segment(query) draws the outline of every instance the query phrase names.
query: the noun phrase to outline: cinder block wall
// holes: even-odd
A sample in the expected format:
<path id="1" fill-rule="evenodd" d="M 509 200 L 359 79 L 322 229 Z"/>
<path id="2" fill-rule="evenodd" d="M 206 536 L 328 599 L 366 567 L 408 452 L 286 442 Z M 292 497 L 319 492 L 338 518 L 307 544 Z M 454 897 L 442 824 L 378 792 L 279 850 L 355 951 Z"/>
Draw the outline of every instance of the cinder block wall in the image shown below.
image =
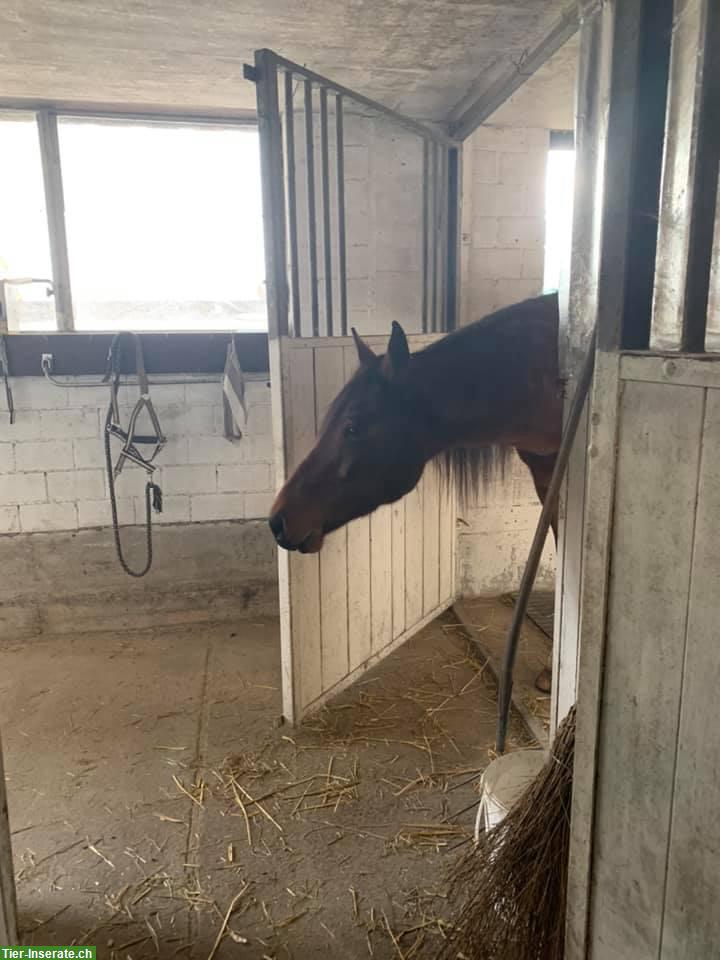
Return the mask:
<path id="1" fill-rule="evenodd" d="M 56 387 L 42 378 L 16 378 L 12 382 L 17 421 L 12 425 L 0 414 L 0 533 L 8 534 L 78 530 L 109 525 L 110 516 L 103 441 L 103 431 L 109 395 L 106 387 Z M 153 518 L 159 524 L 266 518 L 273 491 L 273 454 L 270 413 L 270 394 L 266 380 L 253 380 L 247 384 L 248 419 L 246 436 L 235 444 L 224 438 L 220 383 L 153 386 L 152 399 L 168 442 L 158 457 L 155 478 L 164 492 L 164 510 Z M 129 463 L 116 483 L 121 524 L 144 522 L 146 473 Z M 137 388 L 127 387 L 121 391 L 122 413 L 125 423 L 137 397 Z M 113 441 L 113 457 L 117 456 L 119 442 Z"/>
<path id="2" fill-rule="evenodd" d="M 498 309 L 542 292 L 545 230 L 545 175 L 550 131 L 544 128 L 491 125 L 480 127 L 465 145 L 463 177 L 462 250 L 462 321 L 466 324 Z M 529 472 L 517 457 L 507 477 L 478 494 L 477 502 L 462 514 L 459 530 L 459 571 L 461 592 L 466 595 L 496 594 L 513 590 L 519 585 L 540 509 Z M 537 580 L 540 585 L 551 586 L 554 580 L 554 543 L 550 537 Z"/>
<path id="3" fill-rule="evenodd" d="M 544 129 L 496 127 L 480 127 L 466 145 L 464 157 L 464 217 L 462 241 L 466 266 L 463 319 L 467 322 L 542 291 L 545 230 L 545 179 L 547 155 L 549 148 L 549 131 Z"/>
<path id="4" fill-rule="evenodd" d="M 0 413 L 0 585 L 0 640 L 11 641 L 40 634 L 150 628 L 178 624 L 224 621 L 277 614 L 276 551 L 265 520 L 274 490 L 269 391 L 265 379 L 247 383 L 248 416 L 247 433 L 238 444 L 223 437 L 220 383 L 153 386 L 152 397 L 168 442 L 159 455 L 156 477 L 164 493 L 164 512 L 153 516 L 154 563 L 149 574 L 141 580 L 128 577 L 116 561 L 103 449 L 103 431 L 108 399 L 108 388 L 55 387 L 41 378 L 17 378 L 11 382 L 17 410 L 14 426 Z M 143 566 L 145 555 L 145 471 L 128 464 L 116 483 L 125 557 L 135 570 Z M 137 388 L 122 388 L 124 423 L 137 396 Z M 117 455 L 119 443 L 113 441 L 113 456 Z"/>

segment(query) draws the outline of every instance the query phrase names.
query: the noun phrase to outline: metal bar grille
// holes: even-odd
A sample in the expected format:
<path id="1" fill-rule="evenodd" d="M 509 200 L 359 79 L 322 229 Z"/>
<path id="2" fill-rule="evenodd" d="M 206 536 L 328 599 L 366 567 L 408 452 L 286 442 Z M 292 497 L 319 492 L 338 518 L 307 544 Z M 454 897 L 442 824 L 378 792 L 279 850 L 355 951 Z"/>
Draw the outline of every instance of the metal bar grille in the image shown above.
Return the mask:
<path id="1" fill-rule="evenodd" d="M 330 195 L 329 133 L 328 128 L 328 101 L 326 88 L 321 88 L 320 93 L 321 160 L 322 184 L 323 240 L 324 258 L 325 304 L 325 312 L 326 332 L 328 336 L 333 336 L 332 253 Z"/>
<path id="2" fill-rule="evenodd" d="M 343 96 L 339 94 L 336 97 L 336 138 L 337 200 L 338 258 L 340 301 L 340 332 L 342 336 L 346 336 L 348 332 L 347 315 L 348 310 L 347 299 L 346 233 L 345 188 L 343 102 Z"/>
<path id="3" fill-rule="evenodd" d="M 288 222 L 292 312 L 292 324 L 289 330 L 299 336 L 301 320 L 298 251 L 297 214 L 294 114 L 293 89 L 293 74 L 287 70 L 284 77 L 285 111 L 285 134 L 287 190 Z"/>
<path id="4" fill-rule="evenodd" d="M 432 213 L 430 231 L 430 246 L 432 281 L 431 288 L 430 330 L 435 333 L 438 328 L 437 322 L 438 318 L 438 206 L 439 167 L 440 163 L 439 158 L 440 148 L 438 144 L 433 144 L 431 158 L 431 193 Z"/>
<path id="5" fill-rule="evenodd" d="M 263 201 L 264 234 L 269 336 L 274 337 L 285 336 L 288 332 L 288 311 L 285 218 L 285 197 L 282 134 L 280 120 L 276 66 L 269 51 L 257 51 L 255 59 L 255 74 L 262 79 L 258 86 L 258 119 L 260 138 L 261 170 Z"/>
<path id="6" fill-rule="evenodd" d="M 673 23 L 662 192 L 658 233 L 651 340 L 653 349 L 699 353 L 706 349 L 706 330 L 720 159 L 720 58 L 716 55 L 720 38 L 720 10 L 716 0 L 697 0 Z"/>
<path id="7" fill-rule="evenodd" d="M 307 203 L 307 217 L 309 254 L 310 293 L 312 320 L 312 335 L 316 337 L 320 335 L 319 324 L 319 309 L 318 286 L 316 213 L 314 155 L 313 93 L 312 81 L 308 79 L 304 81 L 304 91 L 306 155 Z"/>
<path id="8" fill-rule="evenodd" d="M 428 318 L 429 306 L 429 292 L 430 234 L 430 145 L 427 141 L 423 141 L 422 174 L 422 314 L 422 332 L 428 332 L 429 326 Z"/>
<path id="9" fill-rule="evenodd" d="M 351 316 L 362 325 L 364 315 L 375 326 L 382 317 L 415 320 L 415 331 L 439 332 L 454 325 L 457 306 L 457 252 L 450 231 L 458 229 L 459 215 L 448 211 L 449 202 L 459 203 L 459 190 L 450 190 L 449 148 L 457 145 L 443 133 L 406 118 L 267 50 L 256 52 L 256 67 L 246 74 L 257 83 L 261 132 L 269 323 L 271 335 L 317 336 L 347 335 Z M 387 171 L 370 153 L 386 146 L 397 167 Z M 296 126 L 294 92 L 301 85 L 302 134 Z M 392 214 L 398 201 L 397 233 Z M 362 149 L 366 151 L 366 169 L 362 169 Z M 370 271 L 363 273 L 363 256 Z M 417 189 L 417 202 L 410 194 Z"/>

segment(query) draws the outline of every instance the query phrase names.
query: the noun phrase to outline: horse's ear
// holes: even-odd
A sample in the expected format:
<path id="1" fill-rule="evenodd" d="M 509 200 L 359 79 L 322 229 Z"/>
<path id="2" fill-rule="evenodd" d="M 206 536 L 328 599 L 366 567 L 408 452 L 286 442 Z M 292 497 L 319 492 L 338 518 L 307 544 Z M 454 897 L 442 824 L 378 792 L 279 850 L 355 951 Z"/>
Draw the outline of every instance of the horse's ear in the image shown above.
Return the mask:
<path id="1" fill-rule="evenodd" d="M 361 366 L 366 367 L 374 366 L 377 362 L 378 358 L 371 348 L 364 342 L 358 334 L 355 328 L 352 328 L 352 334 L 358 354 L 359 361 Z"/>
<path id="2" fill-rule="evenodd" d="M 391 334 L 387 350 L 382 363 L 382 371 L 388 379 L 393 379 L 402 375 L 409 365 L 410 353 L 406 336 L 399 323 L 393 321 Z"/>

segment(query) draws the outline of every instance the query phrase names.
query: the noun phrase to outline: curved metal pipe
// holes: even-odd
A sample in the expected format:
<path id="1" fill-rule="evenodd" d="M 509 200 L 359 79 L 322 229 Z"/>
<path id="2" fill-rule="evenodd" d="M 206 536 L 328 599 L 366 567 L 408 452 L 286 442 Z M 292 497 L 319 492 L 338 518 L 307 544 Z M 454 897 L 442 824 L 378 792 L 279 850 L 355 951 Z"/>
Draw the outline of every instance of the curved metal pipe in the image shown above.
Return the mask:
<path id="1" fill-rule="evenodd" d="M 507 638 L 499 689 L 496 751 L 504 754 L 512 691 L 513 672 L 521 629 L 556 504 L 584 405 L 593 377 L 596 346 L 596 331 L 593 332 L 570 408 L 549 487 L 543 505 L 523 575 Z"/>

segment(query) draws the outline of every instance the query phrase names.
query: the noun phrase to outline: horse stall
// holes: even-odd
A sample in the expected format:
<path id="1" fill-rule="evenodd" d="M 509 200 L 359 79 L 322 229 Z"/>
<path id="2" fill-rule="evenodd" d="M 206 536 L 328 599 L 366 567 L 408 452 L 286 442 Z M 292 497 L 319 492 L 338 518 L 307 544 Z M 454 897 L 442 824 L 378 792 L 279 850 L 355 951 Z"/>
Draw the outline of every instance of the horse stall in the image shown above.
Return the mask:
<path id="1" fill-rule="evenodd" d="M 585 181 L 576 197 L 576 260 L 573 267 L 571 353 L 582 353 L 595 326 L 598 346 L 586 441 L 579 447 L 566 503 L 585 501 L 573 554 L 565 559 L 574 608 L 558 637 L 570 669 L 562 670 L 560 715 L 577 700 L 577 744 L 572 812 L 566 953 L 567 957 L 708 957 L 716 954 L 720 930 L 715 906 L 720 875 L 717 838 L 718 744 L 714 690 L 718 677 L 716 591 L 719 560 L 713 522 L 717 514 L 718 262 L 720 227 L 717 204 L 720 151 L 720 73 L 713 53 L 720 37 L 717 3 L 610 4 L 588 14 L 582 27 L 580 103 L 584 119 L 577 148 L 588 161 Z"/>
<path id="2" fill-rule="evenodd" d="M 5 754 L 0 799 L 0 944 L 91 944 L 106 958 L 436 957 L 451 941 L 454 904 L 447 900 L 447 871 L 472 842 L 481 774 L 495 753 L 499 663 L 559 436 L 596 325 L 599 339 L 593 395 L 583 416 L 560 500 L 556 592 L 554 539 L 545 543 L 515 670 L 508 748 L 544 746 L 577 700 L 579 745 L 568 895 L 568 957 L 712 956 L 715 937 L 705 895 L 716 874 L 712 782 L 693 792 L 687 771 L 701 767 L 703 690 L 709 696 L 714 661 L 701 640 L 711 619 L 714 406 L 717 264 L 709 282 L 708 203 L 696 201 L 674 236 L 680 194 L 715 196 L 710 56 L 718 19 L 709 0 L 663 0 L 656 20 L 648 2 L 507 3 L 491 11 L 440 4 L 338 11 L 313 2 L 297 22 L 277 5 L 240 17 L 225 4 L 206 11 L 158 0 L 145 12 L 50 17 L 71 52 L 59 60 L 52 36 L 37 40 L 52 73 L 0 64 L 9 92 L 0 120 L 38 195 L 0 188 L 0 204 L 42 232 L 46 250 L 37 262 L 0 260 L 0 365 L 9 415 L 0 425 L 0 718 Z M 305 483 L 301 464 L 323 444 L 344 387 L 382 354 L 436 350 L 448 335 L 497 310 L 509 330 L 526 314 L 557 314 L 559 340 L 537 366 L 550 387 L 539 404 L 518 384 L 534 443 L 540 422 L 552 439 L 527 449 L 517 433 L 503 442 L 531 456 L 486 457 L 471 496 L 463 497 L 462 476 L 432 458 L 404 495 L 292 529 L 284 492 L 300 476 L 303 514 L 326 517 L 348 475 L 331 470 Z M 145 290 L 162 266 L 157 237 L 172 250 L 173 297 L 127 296 L 140 261 Z M 93 299 L 81 279 L 78 237 L 84 222 L 97 229 L 87 272 L 113 276 L 112 295 Z M 243 267 L 262 294 L 217 283 L 212 297 L 199 295 L 205 259 L 232 275 Z M 692 885 L 681 845 L 700 821 L 709 838 Z M 698 37 L 706 37 L 706 87 L 692 79 Z M 698 299 L 685 306 L 685 292 L 710 289 L 706 338 Z M 499 379 L 490 423 L 507 414 L 507 393 Z M 17 5 L 13 41 L 23 50 L 24 15 Z M 123 130 L 139 139 L 119 152 L 111 135 Z M 552 691 L 534 686 L 552 657 Z M 570 266 L 572 157 L 577 169 Z M 526 356 L 535 341 L 521 333 L 516 354 Z M 437 408 L 452 392 L 450 383 L 436 389 Z M 663 78 L 669 76 L 667 136 Z M 137 186 L 154 169 L 151 191 Z M 110 138 L 95 155 L 93 136 Z"/>

